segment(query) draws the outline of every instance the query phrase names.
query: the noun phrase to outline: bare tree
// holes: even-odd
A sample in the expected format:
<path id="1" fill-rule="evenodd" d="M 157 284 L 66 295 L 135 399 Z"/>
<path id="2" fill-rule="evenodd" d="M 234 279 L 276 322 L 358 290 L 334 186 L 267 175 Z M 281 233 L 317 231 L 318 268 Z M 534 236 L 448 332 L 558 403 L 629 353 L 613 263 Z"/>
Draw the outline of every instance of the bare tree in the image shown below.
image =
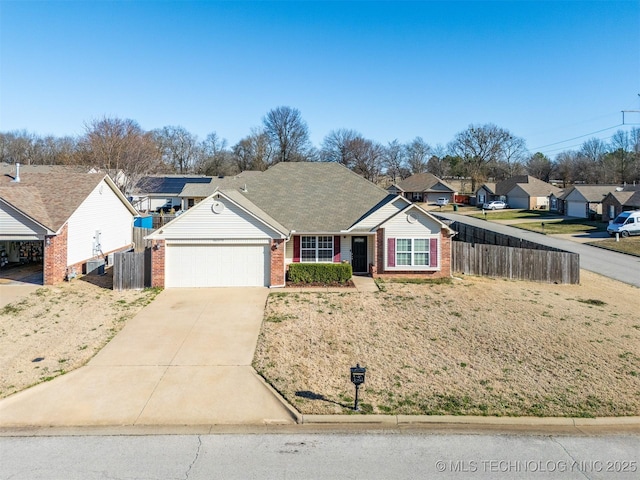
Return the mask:
<path id="1" fill-rule="evenodd" d="M 269 111 L 263 120 L 264 130 L 273 146 L 275 154 L 274 163 L 282 162 L 303 161 L 308 159 L 311 148 L 309 137 L 308 127 L 306 123 L 302 118 L 300 111 L 294 108 L 282 106 Z"/>
<path id="2" fill-rule="evenodd" d="M 212 132 L 200 143 L 199 155 L 195 169 L 197 173 L 214 176 L 227 175 L 238 173 L 232 158 L 232 154 L 227 148 L 227 141 L 219 137 L 216 132 Z"/>
<path id="3" fill-rule="evenodd" d="M 578 163 L 581 164 L 591 172 L 590 176 L 596 176 L 601 180 L 599 181 L 605 183 L 613 181 L 614 173 L 608 170 L 610 169 L 605 166 L 606 161 L 605 157 L 607 152 L 607 146 L 603 141 L 597 138 L 591 138 L 583 143 L 577 155 Z"/>
<path id="4" fill-rule="evenodd" d="M 631 151 L 631 143 L 630 138 L 627 132 L 619 129 L 612 137 L 610 147 L 610 152 L 607 156 L 608 162 L 611 166 L 610 170 L 615 173 L 613 180 L 616 183 L 630 182 L 632 178 L 633 165 Z"/>
<path id="5" fill-rule="evenodd" d="M 576 178 L 576 166 L 578 155 L 577 153 L 571 150 L 567 150 L 556 155 L 555 167 L 555 171 L 559 179 L 562 180 L 562 187 L 566 188 L 569 183 L 575 182 Z"/>
<path id="6" fill-rule="evenodd" d="M 404 151 L 403 147 L 396 138 L 383 149 L 383 155 L 382 159 L 383 165 L 386 169 L 386 173 L 390 178 L 393 183 L 407 176 L 408 171 L 406 167 Z"/>
<path id="7" fill-rule="evenodd" d="M 119 187 L 125 194 L 129 194 L 132 188 L 144 174 L 160 172 L 163 166 L 157 149 L 150 133 L 143 131 L 135 121 L 129 119 L 105 118 L 93 121 L 85 125 L 86 133 L 77 146 L 85 163 L 105 171 L 115 180 Z"/>
<path id="8" fill-rule="evenodd" d="M 362 137 L 358 137 L 350 142 L 349 146 L 353 156 L 353 165 L 352 170 L 372 182 L 377 183 L 381 174 L 384 149 L 382 145 L 366 139 Z"/>
<path id="9" fill-rule="evenodd" d="M 407 165 L 412 175 L 413 174 L 428 172 L 428 162 L 433 156 L 434 152 L 430 145 L 425 142 L 422 137 L 418 137 L 415 138 L 404 147 Z M 438 176 L 435 172 L 434 175 Z"/>
<path id="10" fill-rule="evenodd" d="M 337 162 L 352 169 L 354 159 L 350 147 L 352 142 L 361 136 L 357 131 L 348 129 L 339 129 L 332 131 L 324 138 L 320 152 L 320 157 L 321 161 L 330 162 Z"/>
<path id="11" fill-rule="evenodd" d="M 509 135 L 504 141 L 502 147 L 501 157 L 499 161 L 503 166 L 505 173 L 505 178 L 509 178 L 515 175 L 521 174 L 524 170 L 523 163 L 527 157 L 528 152 L 526 146 L 526 142 L 522 138 Z"/>
<path id="12" fill-rule="evenodd" d="M 241 140 L 232 148 L 233 154 L 233 160 L 238 171 L 253 170 L 264 171 L 272 164 L 273 156 L 272 146 L 266 133 L 260 130 L 253 130 L 251 134 Z"/>
<path id="13" fill-rule="evenodd" d="M 487 165 L 491 162 L 496 162 L 502 158 L 505 144 L 512 136 L 508 131 L 491 124 L 486 124 L 479 126 L 471 125 L 468 129 L 458 133 L 449 145 L 449 149 L 452 155 L 462 157 L 465 168 L 465 175 L 470 177 L 472 182 L 472 190 L 475 191 L 477 184 L 485 179 L 487 174 Z"/>
<path id="14" fill-rule="evenodd" d="M 180 126 L 166 126 L 158 130 L 153 131 L 154 139 L 161 153 L 163 160 L 169 165 L 173 167 L 175 171 L 181 174 L 187 173 L 191 171 L 199 155 L 198 142 L 197 136 L 193 135 L 184 128 Z"/>
<path id="15" fill-rule="evenodd" d="M 526 170 L 528 174 L 541 180 L 548 182 L 550 179 L 554 166 L 551 160 L 543 154 L 538 152 L 529 157 L 526 163 Z M 562 180 L 566 181 L 568 177 Z"/>

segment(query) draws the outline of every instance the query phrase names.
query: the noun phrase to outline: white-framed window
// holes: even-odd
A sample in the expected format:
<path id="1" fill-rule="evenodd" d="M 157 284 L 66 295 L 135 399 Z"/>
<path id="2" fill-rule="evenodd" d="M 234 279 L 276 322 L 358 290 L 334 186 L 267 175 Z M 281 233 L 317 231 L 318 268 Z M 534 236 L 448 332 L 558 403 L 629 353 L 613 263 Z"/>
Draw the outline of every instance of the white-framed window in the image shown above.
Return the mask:
<path id="1" fill-rule="evenodd" d="M 410 266 L 429 266 L 430 244 L 430 240 L 422 238 L 396 238 L 395 267 Z"/>
<path id="2" fill-rule="evenodd" d="M 300 244 L 300 262 L 321 263 L 332 263 L 334 256 L 334 241 L 333 236 L 302 236 Z"/>

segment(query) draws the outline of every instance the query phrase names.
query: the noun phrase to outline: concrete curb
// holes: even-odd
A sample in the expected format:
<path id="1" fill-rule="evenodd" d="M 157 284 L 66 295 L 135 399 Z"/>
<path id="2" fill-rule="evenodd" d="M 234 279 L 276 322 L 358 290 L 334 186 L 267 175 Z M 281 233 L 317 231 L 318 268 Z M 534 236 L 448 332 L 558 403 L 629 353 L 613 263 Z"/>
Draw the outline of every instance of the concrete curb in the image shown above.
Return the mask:
<path id="1" fill-rule="evenodd" d="M 506 417 L 460 416 L 445 415 L 439 416 L 417 415 L 355 415 L 302 415 L 299 423 L 323 425 L 332 424 L 357 424 L 404 425 L 431 425 L 444 424 L 500 426 L 530 426 L 534 427 L 545 426 L 569 426 L 573 427 L 586 426 L 640 426 L 640 416 L 618 417 L 582 418 L 568 417 Z"/>

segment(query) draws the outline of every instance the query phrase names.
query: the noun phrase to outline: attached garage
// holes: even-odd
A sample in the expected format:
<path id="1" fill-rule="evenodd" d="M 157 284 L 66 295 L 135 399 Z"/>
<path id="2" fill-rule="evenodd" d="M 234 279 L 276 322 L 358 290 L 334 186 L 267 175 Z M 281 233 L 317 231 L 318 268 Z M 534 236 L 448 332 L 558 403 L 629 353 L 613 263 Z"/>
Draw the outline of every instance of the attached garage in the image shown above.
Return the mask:
<path id="1" fill-rule="evenodd" d="M 270 286 L 270 240 L 266 238 L 263 242 L 246 244 L 197 244 L 167 243 L 166 250 L 166 287 L 214 287 L 237 286 Z"/>
<path id="2" fill-rule="evenodd" d="M 587 204 L 584 202 L 574 202 L 570 201 L 566 203 L 567 209 L 565 214 L 571 217 L 586 218 L 587 216 Z"/>
<path id="3" fill-rule="evenodd" d="M 284 285 L 284 249 L 281 245 L 289 232 L 237 192 L 233 191 L 224 193 L 219 191 L 200 202 L 166 225 L 146 238 L 156 243 L 152 251 L 152 284 L 168 288 L 229 287 L 259 287 L 280 286 Z"/>

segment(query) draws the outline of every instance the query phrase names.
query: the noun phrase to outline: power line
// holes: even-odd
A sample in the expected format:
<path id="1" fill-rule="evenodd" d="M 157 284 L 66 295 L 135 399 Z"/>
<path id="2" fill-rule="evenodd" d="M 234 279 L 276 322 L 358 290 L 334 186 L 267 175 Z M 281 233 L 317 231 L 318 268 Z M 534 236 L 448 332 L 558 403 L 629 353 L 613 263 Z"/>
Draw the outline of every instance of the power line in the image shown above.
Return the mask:
<path id="1" fill-rule="evenodd" d="M 535 151 L 543 149 L 552 146 L 572 141 L 578 139 L 582 138 L 599 133 L 619 127 L 625 125 L 622 123 L 620 124 L 603 129 L 593 132 L 582 135 L 565 140 L 545 145 L 531 149 Z"/>

